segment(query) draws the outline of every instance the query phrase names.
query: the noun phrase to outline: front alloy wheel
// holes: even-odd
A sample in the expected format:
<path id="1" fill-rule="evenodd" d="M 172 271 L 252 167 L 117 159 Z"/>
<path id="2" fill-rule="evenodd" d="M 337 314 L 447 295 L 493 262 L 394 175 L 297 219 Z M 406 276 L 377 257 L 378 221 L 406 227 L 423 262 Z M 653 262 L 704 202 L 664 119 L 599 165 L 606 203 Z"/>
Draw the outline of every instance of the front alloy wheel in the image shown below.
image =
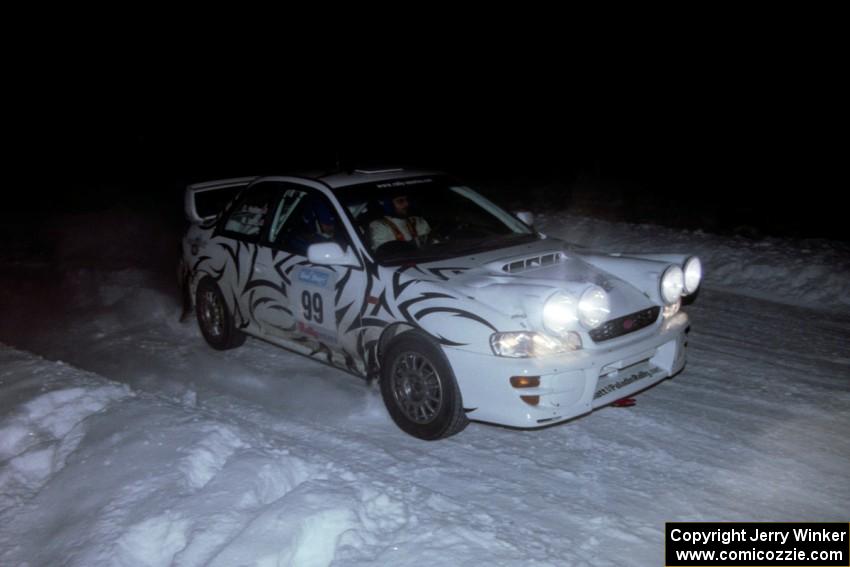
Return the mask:
<path id="1" fill-rule="evenodd" d="M 411 435 L 426 440 L 436 440 L 456 434 L 466 427 L 468 420 L 463 409 L 461 395 L 452 370 L 440 346 L 429 336 L 417 331 L 408 331 L 396 337 L 390 345 L 381 362 L 381 393 L 389 414 L 399 428 Z"/>
<path id="2" fill-rule="evenodd" d="M 440 376 L 431 363 L 423 356 L 416 352 L 406 351 L 396 358 L 391 371 L 392 388 L 395 400 L 405 417 L 418 424 L 426 424 L 432 422 L 438 414 L 442 406 L 443 394 L 443 388 Z"/>

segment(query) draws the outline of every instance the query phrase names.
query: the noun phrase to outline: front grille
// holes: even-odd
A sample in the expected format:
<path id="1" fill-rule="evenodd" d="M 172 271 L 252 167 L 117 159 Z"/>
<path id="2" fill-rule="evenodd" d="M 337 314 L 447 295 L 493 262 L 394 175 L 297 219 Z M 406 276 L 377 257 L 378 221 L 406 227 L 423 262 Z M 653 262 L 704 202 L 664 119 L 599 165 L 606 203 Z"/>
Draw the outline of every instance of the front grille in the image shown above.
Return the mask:
<path id="1" fill-rule="evenodd" d="M 660 307 L 655 306 L 651 308 L 609 321 L 588 333 L 594 342 L 601 342 L 613 339 L 639 330 L 649 326 L 657 320 L 660 312 Z"/>

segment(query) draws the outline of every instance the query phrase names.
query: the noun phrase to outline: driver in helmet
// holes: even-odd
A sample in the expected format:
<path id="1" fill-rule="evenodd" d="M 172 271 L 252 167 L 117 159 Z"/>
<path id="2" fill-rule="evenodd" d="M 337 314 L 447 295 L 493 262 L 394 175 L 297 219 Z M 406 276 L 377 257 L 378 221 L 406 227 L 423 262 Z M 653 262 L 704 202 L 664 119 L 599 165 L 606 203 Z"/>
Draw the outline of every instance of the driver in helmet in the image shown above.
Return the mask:
<path id="1" fill-rule="evenodd" d="M 344 247 L 345 241 L 341 232 L 337 230 L 337 218 L 335 213 L 329 205 L 317 199 L 311 202 L 306 202 L 302 217 L 302 227 L 291 239 L 289 243 L 293 250 L 298 253 L 306 256 L 308 247 L 313 244 L 327 242 L 336 242 Z"/>
<path id="2" fill-rule="evenodd" d="M 368 227 L 373 248 L 377 250 L 382 245 L 392 241 L 407 242 L 413 242 L 417 247 L 426 242 L 431 229 L 428 223 L 423 218 L 410 215 L 410 201 L 407 194 L 396 194 L 380 201 L 384 209 L 384 216 L 371 222 Z"/>
<path id="3" fill-rule="evenodd" d="M 328 205 L 321 201 L 317 201 L 313 207 L 313 214 L 315 218 L 315 226 L 316 230 L 314 238 L 316 242 L 331 241 L 336 239 L 336 214 L 330 209 Z"/>

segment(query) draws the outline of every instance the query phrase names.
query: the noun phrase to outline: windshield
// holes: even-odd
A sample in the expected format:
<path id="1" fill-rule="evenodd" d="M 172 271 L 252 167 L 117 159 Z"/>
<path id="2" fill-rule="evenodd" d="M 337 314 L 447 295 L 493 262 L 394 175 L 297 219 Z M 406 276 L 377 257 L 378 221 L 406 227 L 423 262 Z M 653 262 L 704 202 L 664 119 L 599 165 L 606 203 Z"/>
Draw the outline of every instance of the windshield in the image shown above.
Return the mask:
<path id="1" fill-rule="evenodd" d="M 362 239 L 379 262 L 391 265 L 412 261 L 416 262 L 435 261 L 501 247 L 537 237 L 532 229 L 475 191 L 444 177 L 427 177 L 379 182 L 335 189 L 336 195 L 351 216 Z"/>

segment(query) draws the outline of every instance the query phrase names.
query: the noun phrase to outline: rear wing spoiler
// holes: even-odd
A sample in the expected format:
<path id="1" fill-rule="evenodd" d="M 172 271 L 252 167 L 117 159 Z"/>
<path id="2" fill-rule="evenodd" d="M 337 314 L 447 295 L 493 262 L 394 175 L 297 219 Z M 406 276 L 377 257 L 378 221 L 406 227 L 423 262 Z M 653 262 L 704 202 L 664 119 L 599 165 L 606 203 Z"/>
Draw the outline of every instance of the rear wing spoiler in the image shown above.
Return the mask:
<path id="1" fill-rule="evenodd" d="M 253 181 L 257 177 L 243 177 L 198 183 L 187 186 L 184 198 L 184 210 L 186 217 L 191 223 L 200 224 L 216 218 L 223 209 L 237 193 Z"/>

